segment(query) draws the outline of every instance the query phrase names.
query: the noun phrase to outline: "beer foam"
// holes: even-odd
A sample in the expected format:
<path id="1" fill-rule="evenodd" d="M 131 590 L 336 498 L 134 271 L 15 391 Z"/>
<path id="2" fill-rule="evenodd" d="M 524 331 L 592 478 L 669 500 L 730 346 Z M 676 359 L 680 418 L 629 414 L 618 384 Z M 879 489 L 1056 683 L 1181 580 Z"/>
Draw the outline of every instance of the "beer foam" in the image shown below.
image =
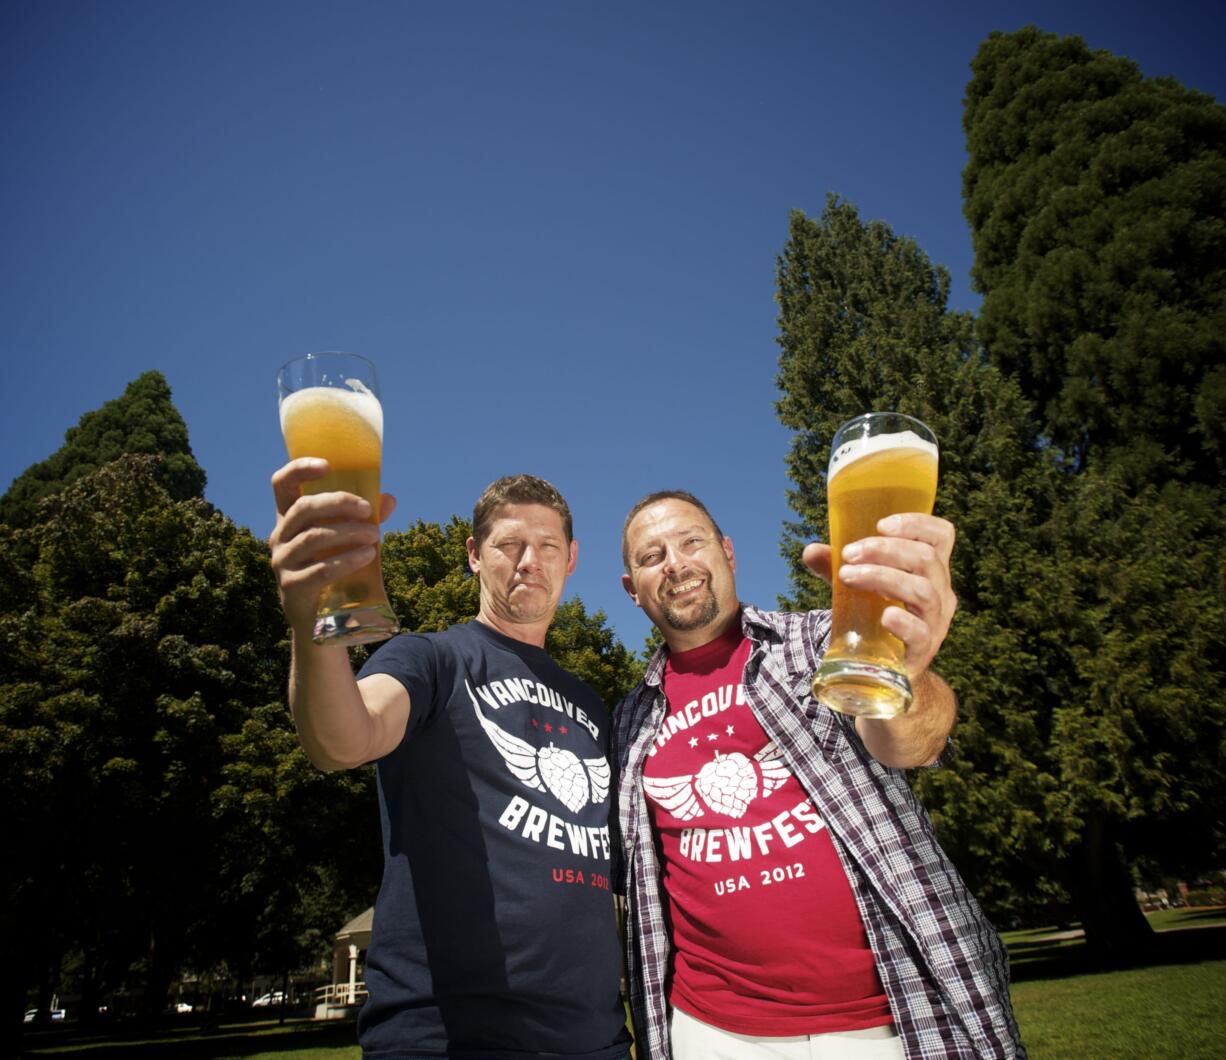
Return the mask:
<path id="1" fill-rule="evenodd" d="M 332 405 L 338 411 L 343 408 L 348 414 L 358 417 L 376 434 L 381 442 L 383 435 L 383 411 L 378 398 L 359 379 L 347 379 L 348 390 L 337 387 L 319 386 L 307 387 L 287 395 L 280 403 L 280 421 L 283 433 L 289 419 L 299 412 L 307 412 L 313 407 Z"/>
<path id="2" fill-rule="evenodd" d="M 896 449 L 905 449 L 916 450 L 930 455 L 935 462 L 939 458 L 937 445 L 921 437 L 913 431 L 908 431 L 898 432 L 851 439 L 832 452 L 828 467 L 828 482 L 834 478 L 838 472 L 867 456 Z"/>

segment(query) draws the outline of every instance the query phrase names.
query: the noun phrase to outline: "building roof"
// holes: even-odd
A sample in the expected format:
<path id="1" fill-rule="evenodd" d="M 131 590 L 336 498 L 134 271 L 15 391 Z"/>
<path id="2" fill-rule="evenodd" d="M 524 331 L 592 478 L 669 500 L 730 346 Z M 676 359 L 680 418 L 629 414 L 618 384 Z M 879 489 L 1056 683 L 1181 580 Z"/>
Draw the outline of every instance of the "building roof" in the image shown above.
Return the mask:
<path id="1" fill-rule="evenodd" d="M 372 906 L 343 926 L 334 937 L 338 940 L 360 934 L 370 935 L 373 924 L 374 907 Z"/>

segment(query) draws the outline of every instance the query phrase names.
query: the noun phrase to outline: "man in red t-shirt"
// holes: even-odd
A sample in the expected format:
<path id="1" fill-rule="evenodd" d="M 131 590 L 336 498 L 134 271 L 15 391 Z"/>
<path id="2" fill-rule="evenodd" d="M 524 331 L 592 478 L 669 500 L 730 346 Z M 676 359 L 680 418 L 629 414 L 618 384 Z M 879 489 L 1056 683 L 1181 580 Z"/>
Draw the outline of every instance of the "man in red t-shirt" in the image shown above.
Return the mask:
<path id="1" fill-rule="evenodd" d="M 644 794 L 653 842 L 648 852 L 628 838 L 626 857 L 633 867 L 649 863 L 658 879 L 659 916 L 631 908 L 632 949 L 656 946 L 655 935 L 666 935 L 663 982 L 636 966 L 641 1005 L 651 1019 L 650 993 L 663 990 L 668 1005 L 667 1043 L 650 1052 L 655 1035 L 640 1028 L 640 1050 L 681 1060 L 843 1057 L 873 1060 L 905 1056 L 894 1013 L 903 991 L 884 987 L 864 918 L 866 905 L 848 873 L 857 851 L 829 829 L 812 796 L 811 770 L 830 769 L 823 761 L 796 769 L 796 746 L 786 728 L 774 739 L 763 725 L 745 688 L 760 696 L 761 664 L 746 630 L 766 615 L 741 606 L 736 595 L 734 549 L 699 500 L 679 490 L 650 495 L 630 512 L 624 528 L 625 589 L 659 628 L 667 645 L 661 668 L 656 661 L 647 682 L 658 682 L 654 713 L 631 733 L 633 749 L 617 751 L 626 772 L 622 805 Z M 855 735 L 877 762 L 897 769 L 933 763 L 944 747 L 956 713 L 953 693 L 927 666 L 946 635 L 956 604 L 948 573 L 954 527 L 928 515 L 909 515 L 861 543 L 859 556 L 845 554 L 842 579 L 903 603 L 886 611 L 884 625 L 903 641 L 916 699 L 906 716 L 888 721 L 857 719 Z M 830 551 L 812 544 L 804 556 L 811 569 L 829 579 Z M 808 693 L 797 686 L 778 689 L 780 698 L 794 700 Z"/>

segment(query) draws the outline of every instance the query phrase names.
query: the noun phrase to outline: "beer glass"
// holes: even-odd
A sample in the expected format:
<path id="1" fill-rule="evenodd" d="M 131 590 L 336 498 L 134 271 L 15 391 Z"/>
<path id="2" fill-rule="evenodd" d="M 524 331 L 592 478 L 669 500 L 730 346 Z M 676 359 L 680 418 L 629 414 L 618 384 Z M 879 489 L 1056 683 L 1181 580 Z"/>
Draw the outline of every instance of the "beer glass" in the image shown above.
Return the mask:
<path id="1" fill-rule="evenodd" d="M 372 505 L 371 522 L 379 523 L 380 479 L 383 419 L 374 364 L 352 353 L 311 353 L 287 362 L 278 373 L 281 427 L 290 459 L 315 456 L 329 461 L 329 472 L 323 477 L 302 486 L 305 494 L 341 491 L 359 495 Z M 399 626 L 384 590 L 378 547 L 373 561 L 362 569 L 326 587 L 321 595 L 312 639 L 317 643 L 356 645 L 381 640 L 398 632 Z"/>
<path id="2" fill-rule="evenodd" d="M 833 440 L 827 479 L 833 585 L 833 614 L 829 645 L 812 683 L 814 695 L 825 706 L 845 714 L 886 719 L 905 713 L 913 696 L 903 665 L 904 644 L 880 625 L 884 609 L 899 602 L 843 585 L 838 578 L 843 548 L 853 542 L 877 534 L 876 525 L 884 517 L 901 512 L 931 513 L 936 493 L 938 450 L 934 433 L 920 421 L 897 413 L 868 413 L 842 424 Z"/>

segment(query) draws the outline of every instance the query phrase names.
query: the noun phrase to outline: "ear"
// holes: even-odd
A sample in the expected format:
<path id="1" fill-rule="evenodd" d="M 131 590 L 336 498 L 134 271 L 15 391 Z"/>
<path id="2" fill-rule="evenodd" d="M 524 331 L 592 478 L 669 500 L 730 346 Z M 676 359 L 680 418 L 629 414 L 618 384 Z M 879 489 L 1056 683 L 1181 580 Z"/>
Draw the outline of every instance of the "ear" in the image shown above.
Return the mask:
<path id="1" fill-rule="evenodd" d="M 632 578 L 628 573 L 621 576 L 621 583 L 623 588 L 636 606 L 641 606 Z"/>
<path id="2" fill-rule="evenodd" d="M 473 574 L 479 575 L 480 569 L 480 561 L 479 552 L 474 538 L 470 536 L 466 540 L 466 548 L 468 556 L 468 565 Z"/>
<path id="3" fill-rule="evenodd" d="M 578 552 L 578 544 L 577 540 L 572 540 L 570 544 L 569 553 L 569 559 L 566 571 L 566 576 L 568 577 L 573 574 L 577 566 Z"/>
<path id="4" fill-rule="evenodd" d="M 736 562 L 734 552 L 733 543 L 730 537 L 724 537 L 722 541 L 723 550 L 727 559 L 731 570 L 735 573 L 736 567 Z"/>

